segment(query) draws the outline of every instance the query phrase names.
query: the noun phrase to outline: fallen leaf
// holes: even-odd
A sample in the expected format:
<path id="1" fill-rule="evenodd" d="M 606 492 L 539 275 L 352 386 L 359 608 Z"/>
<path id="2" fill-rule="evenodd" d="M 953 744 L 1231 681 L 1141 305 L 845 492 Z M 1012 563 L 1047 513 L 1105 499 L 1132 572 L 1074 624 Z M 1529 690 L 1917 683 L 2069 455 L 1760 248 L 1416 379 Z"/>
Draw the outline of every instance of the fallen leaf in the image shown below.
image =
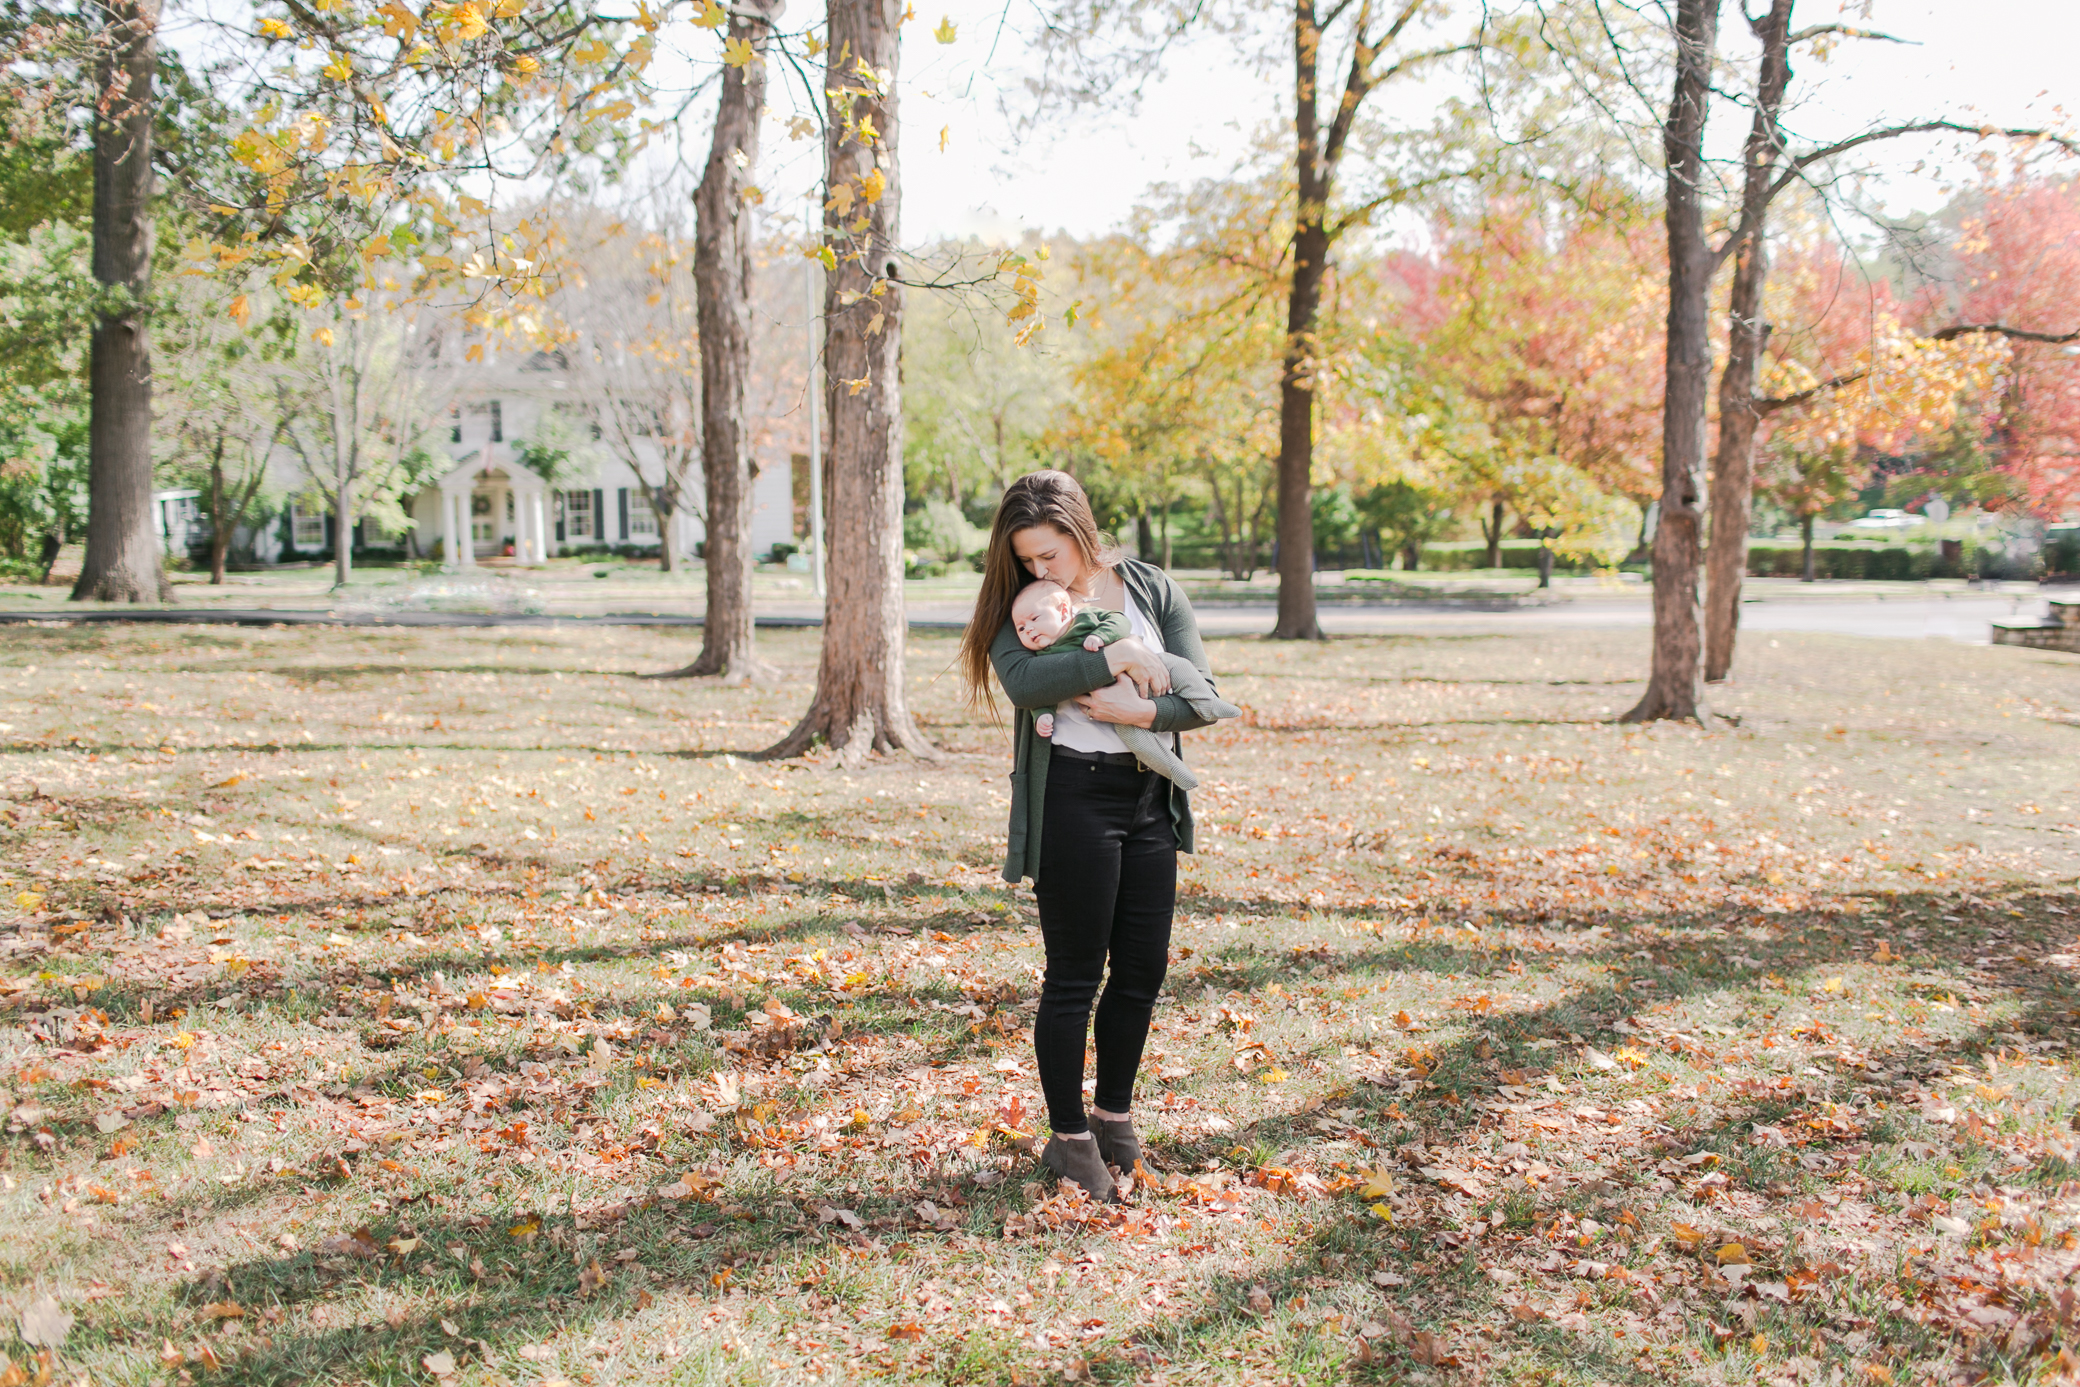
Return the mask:
<path id="1" fill-rule="evenodd" d="M 422 1357 L 422 1365 L 426 1370 L 437 1378 L 444 1378 L 452 1376 L 457 1372 L 457 1365 L 452 1353 L 445 1349 Z"/>
<path id="2" fill-rule="evenodd" d="M 56 1349 L 63 1344 L 74 1322 L 74 1316 L 62 1308 L 53 1296 L 45 1295 L 32 1302 L 21 1312 L 18 1323 L 18 1332 L 24 1342 L 34 1347 Z"/>
<path id="3" fill-rule="evenodd" d="M 581 1271 L 579 1287 L 581 1297 L 588 1296 L 608 1283 L 612 1274 L 602 1269 L 596 1257 Z"/>

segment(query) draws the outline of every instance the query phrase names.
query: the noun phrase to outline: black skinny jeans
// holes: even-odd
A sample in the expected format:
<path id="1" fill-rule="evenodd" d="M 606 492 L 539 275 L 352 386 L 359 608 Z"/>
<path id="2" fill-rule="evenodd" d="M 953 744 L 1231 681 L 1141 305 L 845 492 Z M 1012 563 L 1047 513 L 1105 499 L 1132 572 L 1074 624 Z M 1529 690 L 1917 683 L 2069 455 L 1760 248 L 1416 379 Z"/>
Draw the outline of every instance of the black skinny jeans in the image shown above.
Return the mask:
<path id="1" fill-rule="evenodd" d="M 1047 962 L 1034 1034 L 1038 1073 L 1055 1133 L 1072 1134 L 1089 1130 L 1082 1093 L 1086 1041 L 1093 1002 L 1103 984 L 1095 1015 L 1096 1107 L 1127 1113 L 1153 1010 L 1165 973 L 1175 902 L 1177 843 L 1168 808 L 1168 781 L 1152 772 L 1055 755 L 1049 762 L 1043 814 L 1041 860 L 1035 886 Z"/>

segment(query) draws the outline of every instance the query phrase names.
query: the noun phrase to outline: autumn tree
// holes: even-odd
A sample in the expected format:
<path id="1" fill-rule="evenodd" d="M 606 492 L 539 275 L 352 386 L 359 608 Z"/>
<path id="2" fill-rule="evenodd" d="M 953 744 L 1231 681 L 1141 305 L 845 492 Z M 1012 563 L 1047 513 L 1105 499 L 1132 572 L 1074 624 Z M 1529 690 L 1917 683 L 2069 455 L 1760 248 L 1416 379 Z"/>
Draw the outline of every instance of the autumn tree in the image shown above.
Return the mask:
<path id="1" fill-rule="evenodd" d="M 661 568 L 670 573 L 678 563 L 680 517 L 701 510 L 700 352 L 691 250 L 673 209 L 667 208 L 654 227 L 640 232 L 619 224 L 599 236 L 581 256 L 581 265 L 555 303 L 568 340 L 564 350 L 574 378 L 598 412 L 602 437 L 632 472 L 643 500 L 657 519 Z"/>
<path id="2" fill-rule="evenodd" d="M 757 465 L 747 413 L 748 379 L 751 367 L 751 311 L 756 209 L 761 195 L 752 180 L 759 152 L 759 131 L 765 108 L 766 51 L 778 0 L 750 0 L 731 8 L 719 102 L 706 166 L 694 200 L 696 219 L 693 270 L 698 312 L 702 467 L 704 484 L 706 596 L 702 651 L 682 673 L 753 679 L 771 672 L 755 655 L 751 583 L 753 564 L 751 532 Z"/>
<path id="3" fill-rule="evenodd" d="M 939 493 L 958 508 L 984 500 L 1049 457 L 1047 432 L 1056 413 L 1068 405 L 1069 354 L 1046 343 L 1017 345 L 1020 329 L 991 304 L 969 295 L 916 294 L 906 306 L 903 349 L 906 493 L 913 498 Z M 993 262 L 964 245 L 941 257 L 952 265 L 954 278 L 971 279 L 987 272 Z"/>
<path id="4" fill-rule="evenodd" d="M 836 0 L 829 12 L 823 88 L 830 103 L 825 142 L 825 217 L 816 248 L 826 267 L 823 371 L 828 419 L 828 584 L 817 686 L 809 708 L 792 730 L 762 756 L 793 756 L 826 742 L 845 760 L 900 750 L 936 756 L 909 711 L 903 677 L 908 628 L 902 583 L 902 443 L 900 353 L 904 292 L 900 264 L 897 70 L 903 7 L 892 0 Z"/>
<path id="5" fill-rule="evenodd" d="M 291 412 L 297 407 L 294 329 L 284 313 L 268 312 L 248 324 L 222 314 L 219 281 L 198 278 L 178 280 L 160 299 L 155 319 L 161 399 L 172 422 L 156 442 L 170 474 L 200 491 L 201 510 L 210 522 L 210 584 L 221 585 L 238 528 L 249 520 L 262 519 L 271 492 L 270 457 L 284 439 Z"/>
<path id="6" fill-rule="evenodd" d="M 1965 192 L 1943 221 L 1945 262 L 1931 270 L 1913 308 L 1919 325 L 1938 340 L 1961 341 L 1974 337 L 1999 337 L 2012 351 L 2012 364 L 1988 436 L 1989 449 L 1996 466 L 2015 479 L 2027 505 L 2052 513 L 2080 504 L 2080 359 L 2072 350 L 2080 337 L 2080 178 L 2033 169 L 2025 151 L 2018 151 L 2012 165 Z"/>
<path id="7" fill-rule="evenodd" d="M 399 500 L 432 476 L 436 461 L 429 446 L 436 419 L 444 415 L 455 384 L 451 370 L 440 362 L 441 341 L 411 305 L 385 297 L 352 303 L 336 302 L 294 361 L 292 381 L 283 383 L 284 431 L 309 488 L 322 497 L 333 515 L 334 586 L 343 587 L 352 579 L 352 531 L 363 515 L 372 516 L 392 532 L 408 526 Z"/>
<path id="8" fill-rule="evenodd" d="M 1376 94 L 1397 82 L 1428 75 L 1447 59 L 1472 51 L 1472 44 L 1438 36 L 1449 12 L 1433 0 L 1297 0 L 1277 5 L 1172 6 L 1143 0 L 1105 0 L 1093 5 L 1044 11 L 1039 43 L 1051 62 L 1042 94 L 1096 102 L 1123 90 L 1134 91 L 1179 38 L 1202 29 L 1243 36 L 1249 56 L 1267 70 L 1284 63 L 1291 75 L 1280 194 L 1260 203 L 1266 230 L 1278 232 L 1279 258 L 1260 269 L 1273 281 L 1282 306 L 1283 330 L 1278 348 L 1279 440 L 1276 465 L 1280 592 L 1274 639 L 1320 638 L 1314 594 L 1312 496 L 1319 394 L 1326 369 L 1321 315 L 1338 247 L 1388 208 L 1460 175 L 1451 137 L 1427 130 L 1422 140 L 1392 137 L 1370 122 Z M 1366 153 L 1353 168 L 1350 155 L 1362 143 Z"/>
<path id="9" fill-rule="evenodd" d="M 92 326 L 90 361 L 89 510 L 83 568 L 72 593 L 74 600 L 145 602 L 169 597 L 152 516 L 152 389 L 148 318 L 154 239 L 152 162 L 160 12 L 158 0 L 105 0 L 93 7 L 96 35 L 93 129 L 93 278 L 109 292 Z"/>

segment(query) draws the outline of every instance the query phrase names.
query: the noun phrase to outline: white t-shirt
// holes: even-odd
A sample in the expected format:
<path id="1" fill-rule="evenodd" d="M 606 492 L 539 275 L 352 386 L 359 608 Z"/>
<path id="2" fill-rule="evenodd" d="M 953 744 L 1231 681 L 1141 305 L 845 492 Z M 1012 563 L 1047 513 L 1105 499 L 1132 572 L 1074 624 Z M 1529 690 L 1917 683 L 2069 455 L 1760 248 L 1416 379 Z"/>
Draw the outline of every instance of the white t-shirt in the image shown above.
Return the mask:
<path id="1" fill-rule="evenodd" d="M 1055 725 L 1052 740 L 1055 746 L 1096 753 L 1124 753 L 1128 750 L 1112 724 L 1094 721 L 1075 700 L 1060 703 L 1055 710 Z M 1133 635 L 1159 654 L 1165 650 L 1160 634 L 1138 609 L 1123 580 L 1123 611 Z"/>

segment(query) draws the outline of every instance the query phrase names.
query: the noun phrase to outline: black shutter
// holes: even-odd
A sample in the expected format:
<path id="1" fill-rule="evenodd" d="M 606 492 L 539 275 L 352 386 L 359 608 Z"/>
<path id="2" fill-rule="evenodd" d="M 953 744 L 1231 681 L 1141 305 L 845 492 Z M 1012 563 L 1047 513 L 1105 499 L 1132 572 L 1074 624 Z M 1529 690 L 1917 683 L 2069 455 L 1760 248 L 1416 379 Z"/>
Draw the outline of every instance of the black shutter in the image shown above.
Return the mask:
<path id="1" fill-rule="evenodd" d="M 603 489 L 594 489 L 592 493 L 593 501 L 592 507 L 594 536 L 594 541 L 605 544 L 607 536 L 607 530 L 603 505 Z"/>
<path id="2" fill-rule="evenodd" d="M 618 536 L 623 543 L 630 539 L 629 491 L 626 487 L 617 489 L 619 520 Z"/>
<path id="3" fill-rule="evenodd" d="M 562 493 L 551 493 L 549 500 L 555 513 L 555 537 L 558 543 L 562 543 L 566 541 L 565 522 L 565 510 Z"/>

